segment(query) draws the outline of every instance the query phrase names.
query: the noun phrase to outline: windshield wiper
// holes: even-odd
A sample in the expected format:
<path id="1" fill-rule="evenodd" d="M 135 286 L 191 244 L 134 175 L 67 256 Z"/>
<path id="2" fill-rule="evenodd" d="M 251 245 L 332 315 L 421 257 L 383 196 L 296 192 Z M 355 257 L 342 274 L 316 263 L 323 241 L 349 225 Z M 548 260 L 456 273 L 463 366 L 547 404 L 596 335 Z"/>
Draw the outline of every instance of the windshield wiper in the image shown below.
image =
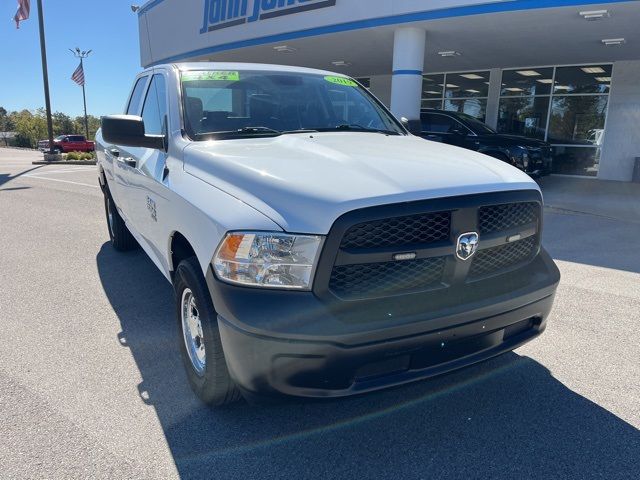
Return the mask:
<path id="1" fill-rule="evenodd" d="M 313 129 L 299 129 L 297 130 L 292 130 L 284 131 L 280 132 L 284 135 L 293 134 L 315 133 L 319 132 L 319 130 Z"/>
<path id="2" fill-rule="evenodd" d="M 209 137 L 213 138 L 231 136 L 246 136 L 257 135 L 262 136 L 266 134 L 271 136 L 273 135 L 278 136 L 282 134 L 281 131 L 265 127 L 257 127 L 244 127 L 239 129 L 226 131 L 217 131 L 197 133 L 195 135 L 196 139 L 201 139 Z"/>
<path id="3" fill-rule="evenodd" d="M 368 132 L 379 133 L 387 135 L 399 135 L 399 132 L 389 130 L 379 129 L 374 129 L 365 127 L 358 124 L 342 124 L 335 127 L 335 130 L 344 131 L 353 131 Z"/>

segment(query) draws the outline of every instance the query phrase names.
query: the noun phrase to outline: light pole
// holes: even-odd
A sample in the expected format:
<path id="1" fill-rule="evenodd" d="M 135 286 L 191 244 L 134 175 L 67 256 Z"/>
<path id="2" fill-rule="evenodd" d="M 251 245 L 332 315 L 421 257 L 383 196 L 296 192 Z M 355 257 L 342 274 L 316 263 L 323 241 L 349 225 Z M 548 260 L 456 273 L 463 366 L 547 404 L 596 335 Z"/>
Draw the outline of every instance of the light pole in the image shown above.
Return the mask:
<path id="1" fill-rule="evenodd" d="M 39 29 L 41 52 L 41 56 L 43 75 L 43 79 L 45 99 L 46 114 L 48 134 L 49 144 L 49 154 L 54 154 L 53 133 L 53 126 L 51 112 L 50 92 L 49 87 L 48 73 L 46 49 L 43 8 L 41 0 L 37 0 L 38 11 Z"/>
<path id="2" fill-rule="evenodd" d="M 82 72 L 83 77 L 81 87 L 82 85 L 83 99 L 84 109 L 84 113 L 85 135 L 87 140 L 89 140 L 89 133 L 87 112 L 86 101 L 85 83 L 84 74 L 83 60 L 91 54 L 92 50 L 85 51 L 81 51 L 80 48 L 76 48 L 75 50 L 69 49 L 75 57 L 80 59 L 80 68 Z"/>

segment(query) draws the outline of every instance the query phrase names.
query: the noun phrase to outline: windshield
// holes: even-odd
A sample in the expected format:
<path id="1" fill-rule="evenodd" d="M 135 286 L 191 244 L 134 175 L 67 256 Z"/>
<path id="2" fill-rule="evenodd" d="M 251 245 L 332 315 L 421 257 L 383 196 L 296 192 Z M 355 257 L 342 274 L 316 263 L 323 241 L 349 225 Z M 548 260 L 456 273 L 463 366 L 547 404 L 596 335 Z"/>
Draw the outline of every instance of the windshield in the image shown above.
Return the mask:
<path id="1" fill-rule="evenodd" d="M 465 122 L 469 128 L 470 128 L 477 134 L 493 134 L 498 133 L 491 128 L 474 117 L 470 115 L 463 113 L 458 113 L 459 118 Z"/>
<path id="2" fill-rule="evenodd" d="M 182 73 L 182 87 L 185 118 L 185 128 L 190 138 L 198 140 L 244 136 L 264 136 L 311 131 L 371 131 L 395 135 L 406 134 L 401 126 L 366 90 L 353 80 L 346 77 L 311 74 L 255 71 L 191 71 Z"/>

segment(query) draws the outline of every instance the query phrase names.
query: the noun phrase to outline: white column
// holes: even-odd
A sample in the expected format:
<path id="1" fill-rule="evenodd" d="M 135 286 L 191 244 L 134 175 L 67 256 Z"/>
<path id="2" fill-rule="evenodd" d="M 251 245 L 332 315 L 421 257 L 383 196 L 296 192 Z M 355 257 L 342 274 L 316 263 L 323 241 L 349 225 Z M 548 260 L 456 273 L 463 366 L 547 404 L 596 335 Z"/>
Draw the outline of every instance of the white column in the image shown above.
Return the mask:
<path id="1" fill-rule="evenodd" d="M 405 117 L 410 120 L 419 120 L 422 94 L 422 78 L 426 41 L 426 30 L 413 27 L 404 27 L 395 30 L 394 41 L 393 74 L 391 98 L 391 110 L 398 118 Z"/>
<path id="2" fill-rule="evenodd" d="M 638 126 L 640 122 L 640 90 L 638 86 L 640 82 L 640 60 L 616 61 L 613 66 L 611 90 L 605 127 L 604 140 L 602 148 L 598 178 L 604 180 L 631 181 L 636 157 L 640 157 L 640 130 Z"/>
<path id="3" fill-rule="evenodd" d="M 485 123 L 489 126 L 495 129 L 497 126 L 499 115 L 499 102 L 502 85 L 502 69 L 491 69 L 490 74 L 490 83 L 488 93 L 488 98 L 486 112 L 486 118 Z"/>

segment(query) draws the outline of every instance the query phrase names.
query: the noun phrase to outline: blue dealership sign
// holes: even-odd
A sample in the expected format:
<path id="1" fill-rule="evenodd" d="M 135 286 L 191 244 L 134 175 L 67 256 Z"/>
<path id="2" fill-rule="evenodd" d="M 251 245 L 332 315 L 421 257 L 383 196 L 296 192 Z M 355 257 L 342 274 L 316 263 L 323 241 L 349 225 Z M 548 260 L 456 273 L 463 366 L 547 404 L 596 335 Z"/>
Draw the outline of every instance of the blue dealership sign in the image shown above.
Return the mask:
<path id="1" fill-rule="evenodd" d="M 337 0 L 204 0 L 203 28 L 199 31 L 202 34 L 220 29 L 292 14 L 334 6 Z"/>

